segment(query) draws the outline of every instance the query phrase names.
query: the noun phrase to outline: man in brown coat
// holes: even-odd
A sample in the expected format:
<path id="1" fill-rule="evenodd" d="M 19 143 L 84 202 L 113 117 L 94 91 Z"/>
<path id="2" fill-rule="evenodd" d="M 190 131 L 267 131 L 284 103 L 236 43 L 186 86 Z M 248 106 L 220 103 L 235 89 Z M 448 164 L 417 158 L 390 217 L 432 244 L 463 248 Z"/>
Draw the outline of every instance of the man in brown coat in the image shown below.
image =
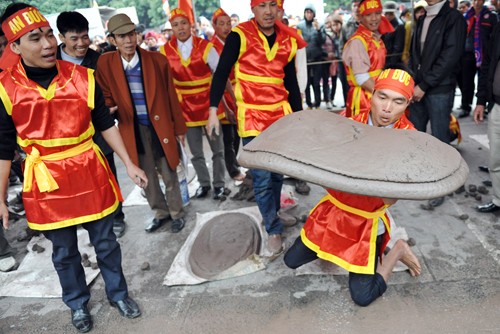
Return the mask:
<path id="1" fill-rule="evenodd" d="M 155 212 L 155 217 L 146 228 L 146 232 L 153 232 L 171 218 L 172 222 L 172 232 L 177 233 L 184 227 L 184 211 L 176 169 L 179 163 L 178 140 L 183 146 L 187 130 L 175 91 L 168 61 L 159 53 L 145 51 L 137 47 L 137 35 L 134 24 L 126 14 L 118 14 L 109 19 L 108 28 L 111 42 L 117 47 L 117 51 L 104 54 L 99 58 L 96 77 L 103 91 L 107 105 L 117 116 L 119 129 L 131 159 L 145 171 L 150 181 L 145 190 L 146 197 L 150 206 Z M 157 175 L 159 171 L 166 186 L 166 199 L 161 190 Z"/>

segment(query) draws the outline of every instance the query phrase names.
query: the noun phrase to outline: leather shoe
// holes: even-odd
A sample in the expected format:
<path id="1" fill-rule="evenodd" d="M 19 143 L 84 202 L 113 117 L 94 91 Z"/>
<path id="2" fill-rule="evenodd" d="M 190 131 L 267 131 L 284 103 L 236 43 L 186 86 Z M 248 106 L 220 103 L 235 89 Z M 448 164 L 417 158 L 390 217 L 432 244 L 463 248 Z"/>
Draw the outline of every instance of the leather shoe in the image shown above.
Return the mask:
<path id="1" fill-rule="evenodd" d="M 154 218 L 151 222 L 145 229 L 145 231 L 149 233 L 153 232 L 163 225 L 165 223 L 171 218 L 169 215 L 168 217 L 160 219 L 156 218 Z"/>
<path id="2" fill-rule="evenodd" d="M 213 199 L 218 200 L 226 200 L 225 191 L 224 187 L 214 187 L 214 190 Z"/>
<path id="3" fill-rule="evenodd" d="M 476 209 L 478 212 L 487 213 L 491 213 L 500 210 L 500 206 L 498 206 L 492 202 L 489 202 L 489 203 L 477 206 Z"/>
<path id="4" fill-rule="evenodd" d="M 131 319 L 139 317 L 141 314 L 139 307 L 136 302 L 129 297 L 125 298 L 125 299 L 118 301 L 115 302 L 110 300 L 110 305 L 117 308 L 121 316 Z"/>
<path id="5" fill-rule="evenodd" d="M 480 165 L 482 166 L 478 166 L 478 169 L 483 172 L 489 172 L 489 167 L 484 165 Z"/>
<path id="6" fill-rule="evenodd" d="M 184 218 L 180 217 L 182 218 L 180 218 L 173 220 L 171 228 L 171 232 L 173 233 L 177 233 L 181 231 L 184 227 L 185 226 L 185 222 Z"/>
<path id="7" fill-rule="evenodd" d="M 75 310 L 71 310 L 72 323 L 75 328 L 81 333 L 85 333 L 89 332 L 92 328 L 93 324 L 91 316 L 86 306 L 83 306 L 82 308 Z"/>
<path id="8" fill-rule="evenodd" d="M 469 116 L 470 115 L 470 111 L 469 111 L 462 109 L 461 110 L 459 114 L 458 113 L 458 118 L 464 118 Z"/>
<path id="9" fill-rule="evenodd" d="M 202 198 L 206 197 L 211 188 L 210 186 L 201 186 L 196 190 L 195 197 L 198 198 Z"/>

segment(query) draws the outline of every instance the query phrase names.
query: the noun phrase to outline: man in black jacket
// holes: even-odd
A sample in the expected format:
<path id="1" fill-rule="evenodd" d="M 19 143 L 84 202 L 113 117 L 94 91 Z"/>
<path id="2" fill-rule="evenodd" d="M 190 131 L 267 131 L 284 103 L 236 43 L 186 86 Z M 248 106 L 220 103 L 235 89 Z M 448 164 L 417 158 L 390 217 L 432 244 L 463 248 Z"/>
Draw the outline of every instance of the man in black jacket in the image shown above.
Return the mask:
<path id="1" fill-rule="evenodd" d="M 413 99 L 413 103 L 410 107 L 410 120 L 417 130 L 425 132 L 430 121 L 432 135 L 444 142 L 449 144 L 451 140 L 449 127 L 454 98 L 457 70 L 464 49 L 466 33 L 466 23 L 464 18 L 457 10 L 450 8 L 448 0 L 427 0 L 426 14 L 418 19 L 416 29 L 412 38 L 409 66 L 415 74 L 415 87 Z M 444 197 L 429 201 L 430 206 L 437 206 L 443 203 Z"/>
<path id="2" fill-rule="evenodd" d="M 56 24 L 59 31 L 59 37 L 62 42 L 57 49 L 57 59 L 68 61 L 95 70 L 97 67 L 97 63 L 100 53 L 90 49 L 91 40 L 88 34 L 89 30 L 89 22 L 81 13 L 74 11 L 63 12 L 58 16 Z M 117 181 L 118 180 L 114 158 L 114 153 L 110 146 L 105 141 L 100 132 L 96 128 L 96 132 L 93 138 L 94 141 L 105 155 L 109 165 Z M 113 221 L 113 230 L 117 237 L 121 237 L 125 231 L 125 217 L 122 208 L 122 203 L 120 202 Z"/>
<path id="3" fill-rule="evenodd" d="M 402 63 L 402 57 L 405 41 L 405 28 L 403 23 L 398 20 L 397 14 L 397 6 L 396 2 L 392 1 L 386 1 L 383 6 L 383 13 L 385 17 L 389 20 L 395 31 L 393 32 L 387 33 L 382 36 L 383 41 L 387 50 L 387 53 L 385 66 L 388 67 L 394 66 Z"/>
<path id="4" fill-rule="evenodd" d="M 299 23 L 296 28 L 302 32 L 302 36 L 308 44 L 306 47 L 307 62 L 309 63 L 321 61 L 323 54 L 323 45 L 326 40 L 326 35 L 325 31 L 321 26 L 316 18 L 316 10 L 313 4 L 309 4 L 305 6 L 304 15 L 304 20 Z M 314 108 L 319 108 L 321 101 L 321 92 L 320 88 L 321 72 L 321 64 L 307 65 L 308 79 L 305 92 L 306 98 L 306 103 L 309 109 Z M 312 86 L 314 93 L 314 102 L 311 100 L 310 87 Z"/>
<path id="5" fill-rule="evenodd" d="M 489 49 L 491 45 L 490 40 L 491 34 L 494 27 L 497 22 L 497 16 L 490 11 L 487 6 L 484 6 L 484 0 L 474 0 L 473 5 L 466 11 L 465 17 L 467 24 L 467 36 L 465 44 L 465 51 L 462 58 L 461 67 L 461 75 L 459 85 L 462 92 L 462 98 L 458 116 L 460 118 L 467 117 L 470 113 L 474 94 L 475 86 L 474 80 L 476 73 L 481 65 L 482 59 Z"/>
<path id="6" fill-rule="evenodd" d="M 493 31 L 489 42 L 491 47 L 489 53 L 485 53 L 480 69 L 477 94 L 477 103 L 474 112 L 474 119 L 476 123 L 484 121 L 484 114 L 486 102 L 495 103 L 489 115 L 488 126 L 488 135 L 490 148 L 489 163 L 489 171 L 492 182 L 493 192 L 493 197 L 491 201 L 485 204 L 476 207 L 477 211 L 487 213 L 496 211 L 500 209 L 500 24 L 497 24 Z"/>

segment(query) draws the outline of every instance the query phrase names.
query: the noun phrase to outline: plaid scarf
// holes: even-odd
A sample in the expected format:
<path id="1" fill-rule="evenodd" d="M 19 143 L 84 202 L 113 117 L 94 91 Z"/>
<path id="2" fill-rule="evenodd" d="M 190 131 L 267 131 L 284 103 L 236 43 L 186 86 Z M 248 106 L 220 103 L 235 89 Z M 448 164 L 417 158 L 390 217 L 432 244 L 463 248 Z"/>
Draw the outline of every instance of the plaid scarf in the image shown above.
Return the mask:
<path id="1" fill-rule="evenodd" d="M 465 18 L 467 22 L 468 27 L 467 28 L 467 34 L 469 34 L 473 27 L 474 30 L 474 50 L 476 62 L 476 66 L 479 68 L 482 62 L 482 48 L 480 34 L 480 26 L 484 15 L 488 10 L 486 6 L 483 6 L 479 15 L 479 19 L 476 21 L 476 15 L 474 7 L 470 8 L 465 15 Z"/>

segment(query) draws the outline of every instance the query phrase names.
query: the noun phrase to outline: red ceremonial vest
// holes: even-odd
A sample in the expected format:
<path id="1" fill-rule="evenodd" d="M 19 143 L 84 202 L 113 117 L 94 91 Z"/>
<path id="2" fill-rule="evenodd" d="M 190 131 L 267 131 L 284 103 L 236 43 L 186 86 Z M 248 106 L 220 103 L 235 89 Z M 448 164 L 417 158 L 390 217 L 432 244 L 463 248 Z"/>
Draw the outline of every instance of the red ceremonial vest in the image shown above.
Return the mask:
<path id="1" fill-rule="evenodd" d="M 230 93 L 226 91 L 224 91 L 224 98 L 229 108 L 234 112 L 236 112 L 236 104 Z M 224 47 L 224 45 L 222 41 L 215 35 L 214 35 L 211 41 L 215 49 L 219 55 L 221 54 Z M 234 73 L 234 69 L 232 69 L 229 78 L 232 85 L 236 84 L 235 83 Z M 225 110 L 223 101 L 221 100 L 218 107 L 220 112 L 225 114 Z M 226 117 L 223 118 L 219 121 L 223 124 L 230 124 L 230 123 Z"/>
<path id="2" fill-rule="evenodd" d="M 292 112 L 291 108 L 288 102 L 288 93 L 284 85 L 284 68 L 293 58 L 297 50 L 297 41 L 281 31 L 275 25 L 276 40 L 271 49 L 266 38 L 258 28 L 254 19 L 237 25 L 233 30 L 240 35 L 241 45 L 238 59 L 234 67 L 236 81 L 235 92 L 237 107 L 237 114 L 238 132 L 241 137 L 257 136 L 274 122 L 280 118 Z"/>
<path id="3" fill-rule="evenodd" d="M 352 40 L 357 39 L 362 42 L 369 56 L 370 62 L 369 74 L 372 79 L 376 78 L 384 67 L 387 50 L 382 40 L 378 40 L 373 37 L 373 33 L 368 29 L 362 25 L 359 25 L 358 29 L 352 37 L 348 41 L 345 46 L 346 48 Z M 364 90 L 356 81 L 352 70 L 349 66 L 345 65 L 348 82 L 350 87 L 346 104 L 346 116 L 349 117 L 354 116 L 360 113 L 367 112 L 370 110 L 370 104 L 372 93 Z"/>
<path id="4" fill-rule="evenodd" d="M 172 69 L 173 79 L 177 94 L 182 110 L 184 118 L 188 127 L 203 126 L 207 124 L 210 104 L 210 87 L 212 79 L 212 73 L 208 63 L 208 57 L 212 44 L 196 36 L 192 36 L 193 49 L 190 56 L 187 60 L 183 60 L 178 49 L 177 39 L 174 37 L 166 44 L 160 48 L 160 52 L 166 56 Z M 219 119 L 225 116 L 219 109 L 218 113 Z"/>
<path id="5" fill-rule="evenodd" d="M 29 227 L 36 230 L 50 230 L 97 220 L 115 211 L 122 197 L 104 156 L 92 139 L 94 129 L 91 120 L 91 111 L 94 107 L 95 80 L 92 70 L 64 61 L 57 61 L 58 73 L 46 90 L 28 78 L 21 63 L 0 74 L 0 98 L 7 112 L 11 116 L 17 132 L 17 142 L 27 154 L 24 166 L 24 175 L 23 200 Z"/>
<path id="6" fill-rule="evenodd" d="M 375 265 L 376 243 L 378 228 L 380 220 L 385 224 L 385 231 L 381 251 L 381 255 L 390 239 L 390 221 L 385 209 L 390 206 L 385 204 L 381 198 L 346 193 L 327 188 L 328 195 L 324 196 L 311 212 L 301 232 L 301 239 L 306 246 L 317 253 L 318 257 L 336 264 L 350 272 L 365 274 L 374 274 Z M 393 129 L 401 129 L 416 130 L 411 123 L 404 115 L 394 124 Z M 363 113 L 353 117 L 356 121 L 367 124 L 369 113 Z"/>

